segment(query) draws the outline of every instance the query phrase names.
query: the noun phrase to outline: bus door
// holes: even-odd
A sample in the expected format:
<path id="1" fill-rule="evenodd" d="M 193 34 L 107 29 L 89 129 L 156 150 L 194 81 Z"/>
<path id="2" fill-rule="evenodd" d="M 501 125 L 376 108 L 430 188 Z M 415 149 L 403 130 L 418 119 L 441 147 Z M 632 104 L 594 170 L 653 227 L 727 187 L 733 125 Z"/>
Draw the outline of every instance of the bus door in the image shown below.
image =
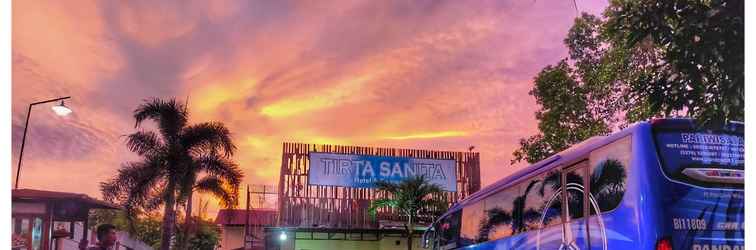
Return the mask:
<path id="1" fill-rule="evenodd" d="M 587 197 L 590 193 L 586 184 L 589 183 L 588 174 L 588 161 L 586 160 L 565 168 L 562 172 L 562 183 L 566 183 L 564 190 L 565 195 L 562 196 L 562 210 L 564 221 L 563 239 L 561 249 L 590 249 L 589 239 L 591 238 L 586 217 L 589 199 Z"/>

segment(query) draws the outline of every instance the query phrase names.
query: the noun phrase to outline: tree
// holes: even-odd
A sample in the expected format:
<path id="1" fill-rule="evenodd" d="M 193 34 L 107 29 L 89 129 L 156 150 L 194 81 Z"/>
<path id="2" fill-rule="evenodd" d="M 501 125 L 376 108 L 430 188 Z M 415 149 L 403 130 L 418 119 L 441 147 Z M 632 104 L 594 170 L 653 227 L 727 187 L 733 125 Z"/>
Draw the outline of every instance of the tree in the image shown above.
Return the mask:
<path id="1" fill-rule="evenodd" d="M 412 236 L 414 232 L 414 226 L 419 214 L 427 214 L 436 211 L 441 211 L 445 210 L 448 203 L 443 198 L 444 192 L 439 185 L 431 183 L 422 176 L 418 176 L 405 179 L 398 183 L 383 181 L 376 182 L 376 188 L 383 197 L 373 201 L 369 209 L 370 213 L 374 216 L 379 208 L 392 208 L 407 219 L 405 226 L 407 237 L 407 242 L 408 250 L 412 250 Z"/>
<path id="2" fill-rule="evenodd" d="M 721 124 L 728 120 L 742 120 L 744 116 L 744 0 L 674 0 L 670 1 L 632 0 L 614 0 L 606 11 L 605 34 L 613 46 L 620 49 L 636 48 L 647 43 L 661 50 L 661 58 L 650 67 L 654 70 L 647 79 L 647 84 L 637 83 L 631 86 L 630 93 L 638 97 L 647 96 L 656 97 L 647 100 L 651 110 L 656 110 L 668 114 L 678 111 L 698 119 L 705 124 Z"/>
<path id="3" fill-rule="evenodd" d="M 499 207 L 495 207 L 485 211 L 486 216 L 481 219 L 480 228 L 479 226 L 478 237 L 474 240 L 477 242 L 485 242 L 489 240 L 490 233 L 492 233 L 496 226 L 504 224 L 505 225 L 512 223 L 513 218 L 510 212 L 506 211 Z"/>
<path id="4" fill-rule="evenodd" d="M 617 206 L 620 203 L 625 191 L 625 185 L 626 173 L 625 168 L 620 161 L 613 159 L 607 159 L 599 164 L 590 177 L 591 194 L 595 197 L 601 210 L 602 211 L 606 211 Z"/>
<path id="5" fill-rule="evenodd" d="M 534 89 L 530 92 L 542 108 L 535 114 L 539 122 L 539 134 L 520 140 L 520 148 L 513 152 L 512 164 L 522 161 L 534 163 L 592 136 L 609 133 L 613 128 L 626 126 L 630 123 L 654 117 L 687 116 L 697 119 L 703 126 L 718 126 L 729 120 L 744 120 L 744 30 L 743 23 L 744 9 L 742 0 L 721 1 L 683 0 L 662 1 L 637 0 L 614 0 L 606 10 L 603 19 L 585 13 L 576 19 L 565 40 L 569 55 L 554 66 L 548 65 L 536 76 Z"/>
<path id="6" fill-rule="evenodd" d="M 513 200 L 512 219 L 512 228 L 513 234 L 516 233 L 528 231 L 527 224 L 537 220 L 540 218 L 540 211 L 535 210 L 531 208 L 527 208 L 526 205 L 527 198 L 529 194 L 532 189 L 540 180 L 532 180 L 528 185 L 522 195 L 518 196 Z"/>
<path id="7" fill-rule="evenodd" d="M 520 148 L 513 153 L 514 157 L 512 164 L 522 160 L 530 162 L 536 162 L 564 149 L 575 143 L 582 141 L 594 135 L 608 132 L 608 126 L 604 121 L 604 116 L 595 114 L 589 109 L 590 97 L 588 91 L 579 84 L 574 75 L 573 70 L 565 60 L 554 66 L 548 66 L 536 77 L 534 89 L 529 92 L 534 96 L 541 109 L 536 112 L 536 117 L 539 121 L 540 134 L 520 140 Z"/>
<path id="8" fill-rule="evenodd" d="M 191 192 L 198 169 L 207 171 L 209 175 L 219 181 L 224 181 L 223 177 L 225 172 L 233 172 L 234 169 L 218 168 L 222 165 L 198 164 L 205 157 L 213 158 L 219 155 L 230 157 L 236 149 L 232 142 L 229 130 L 222 123 L 210 122 L 188 125 L 188 113 L 185 106 L 172 99 L 168 101 L 154 99 L 139 106 L 134 113 L 135 127 L 139 128 L 144 121 L 151 120 L 156 123 L 157 132 L 141 130 L 127 136 L 127 145 L 131 151 L 143 158 L 139 161 L 125 163 L 115 177 L 101 184 L 101 190 L 105 199 L 120 204 L 125 208 L 127 216 L 131 222 L 139 210 L 153 211 L 162 206 L 164 210 L 163 214 L 161 244 L 160 249 L 167 250 L 171 245 L 176 219 L 175 206 L 185 201 Z M 222 183 L 237 189 L 232 183 Z M 230 195 L 236 195 L 239 191 L 233 191 Z"/>

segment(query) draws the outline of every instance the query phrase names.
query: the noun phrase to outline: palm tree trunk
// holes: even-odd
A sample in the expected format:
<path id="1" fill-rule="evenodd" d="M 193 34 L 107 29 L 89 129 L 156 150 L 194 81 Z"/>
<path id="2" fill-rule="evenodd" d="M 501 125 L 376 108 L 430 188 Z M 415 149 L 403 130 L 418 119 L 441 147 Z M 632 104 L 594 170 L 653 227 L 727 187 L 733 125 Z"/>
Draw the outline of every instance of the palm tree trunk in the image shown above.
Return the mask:
<path id="1" fill-rule="evenodd" d="M 175 197 L 173 193 L 169 191 L 168 197 L 166 197 L 164 214 L 162 228 L 161 246 L 160 247 L 161 250 L 170 250 L 171 240 L 174 233 L 175 215 L 175 207 L 174 209 L 175 201 Z"/>
<path id="2" fill-rule="evenodd" d="M 189 238 L 191 234 L 190 229 L 191 231 L 192 215 L 191 217 L 192 207 L 192 198 L 193 192 L 189 191 L 185 213 L 185 214 L 184 233 L 181 244 L 181 246 L 186 247 L 188 247 Z"/>
<path id="3" fill-rule="evenodd" d="M 413 220 L 413 216 L 411 214 L 409 217 L 408 215 L 407 232 L 407 248 L 408 250 L 412 250 L 412 237 L 414 230 Z"/>

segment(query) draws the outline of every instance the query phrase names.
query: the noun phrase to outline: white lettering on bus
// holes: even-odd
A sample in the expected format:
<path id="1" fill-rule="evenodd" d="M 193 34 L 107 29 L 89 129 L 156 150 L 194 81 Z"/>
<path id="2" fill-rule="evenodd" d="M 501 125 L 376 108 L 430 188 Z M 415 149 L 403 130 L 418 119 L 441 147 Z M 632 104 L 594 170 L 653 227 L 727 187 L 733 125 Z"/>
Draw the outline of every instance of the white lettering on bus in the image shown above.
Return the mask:
<path id="1" fill-rule="evenodd" d="M 722 245 L 717 245 L 711 244 L 713 245 L 705 244 L 693 244 L 692 249 L 695 250 L 743 250 L 745 246 L 741 245 L 727 245 L 721 244 Z"/>
<path id="2" fill-rule="evenodd" d="M 673 218 L 673 228 L 676 230 L 703 230 L 707 229 L 707 224 L 706 220 L 701 219 L 679 218 Z"/>

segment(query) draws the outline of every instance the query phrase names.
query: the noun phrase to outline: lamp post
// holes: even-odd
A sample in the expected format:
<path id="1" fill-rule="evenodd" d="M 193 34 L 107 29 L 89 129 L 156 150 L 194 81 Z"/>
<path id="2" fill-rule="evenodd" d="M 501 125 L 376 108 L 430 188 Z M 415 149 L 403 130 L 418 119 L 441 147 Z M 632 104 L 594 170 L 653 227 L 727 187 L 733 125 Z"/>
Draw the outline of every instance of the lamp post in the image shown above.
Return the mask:
<path id="1" fill-rule="evenodd" d="M 63 97 L 32 103 L 29 106 L 26 119 L 24 130 L 18 163 L 14 189 L 18 189 L 20 171 L 25 143 L 25 138 L 26 138 L 29 121 L 30 116 L 32 108 L 35 105 L 47 103 L 52 102 L 60 101 L 60 104 L 52 107 L 52 109 L 57 115 L 61 116 L 65 116 L 71 113 L 73 111 L 64 105 L 64 99 L 69 99 L 72 97 L 68 96 L 67 97 Z"/>

